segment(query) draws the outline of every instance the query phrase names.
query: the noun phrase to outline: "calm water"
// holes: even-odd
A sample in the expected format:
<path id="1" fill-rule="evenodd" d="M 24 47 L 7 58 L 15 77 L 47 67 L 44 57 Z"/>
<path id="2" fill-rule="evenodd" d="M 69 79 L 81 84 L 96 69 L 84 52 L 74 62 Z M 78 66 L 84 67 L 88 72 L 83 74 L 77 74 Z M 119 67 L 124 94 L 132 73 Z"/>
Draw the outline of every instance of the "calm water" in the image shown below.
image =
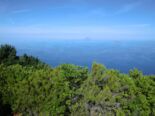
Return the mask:
<path id="1" fill-rule="evenodd" d="M 17 49 L 18 55 L 21 55 L 25 53 L 38 57 L 38 58 L 52 66 L 56 66 L 63 63 L 71 63 L 83 66 L 88 66 L 90 69 L 92 62 L 97 61 L 95 62 L 103 63 L 106 67 L 121 70 L 119 71 L 127 73 L 129 69 L 136 67 L 137 68 L 141 70 L 146 74 L 155 74 L 155 41 L 151 40 L 139 41 L 132 40 L 128 41 L 104 40 L 75 40 L 61 40 L 43 39 L 35 40 L 37 39 L 32 40 L 16 39 L 0 39 L 0 44 L 2 44 L 6 43 L 14 45 Z"/>

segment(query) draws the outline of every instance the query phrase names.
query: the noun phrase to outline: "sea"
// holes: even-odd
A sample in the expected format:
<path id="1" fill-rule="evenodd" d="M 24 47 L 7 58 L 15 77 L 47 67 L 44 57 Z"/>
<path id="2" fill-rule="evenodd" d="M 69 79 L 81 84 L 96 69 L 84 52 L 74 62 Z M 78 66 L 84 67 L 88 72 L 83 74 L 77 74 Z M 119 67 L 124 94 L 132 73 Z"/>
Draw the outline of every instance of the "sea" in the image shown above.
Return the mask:
<path id="1" fill-rule="evenodd" d="M 123 73 L 128 73 L 130 69 L 137 68 L 142 71 L 143 71 L 144 74 L 155 74 L 155 39 L 143 40 L 134 39 L 130 40 L 122 39 L 124 40 L 118 40 L 112 39 L 114 40 L 102 39 L 97 40 L 95 39 L 75 39 L 77 40 L 71 39 L 1 39 L 0 37 L 0 44 L 9 44 L 15 46 L 17 50 L 17 55 L 22 55 L 25 53 L 36 57 L 48 64 L 52 67 L 55 67 L 61 64 L 70 63 L 68 64 L 73 64 L 85 67 L 91 68 L 93 62 L 101 63 L 110 69 L 116 69 Z"/>

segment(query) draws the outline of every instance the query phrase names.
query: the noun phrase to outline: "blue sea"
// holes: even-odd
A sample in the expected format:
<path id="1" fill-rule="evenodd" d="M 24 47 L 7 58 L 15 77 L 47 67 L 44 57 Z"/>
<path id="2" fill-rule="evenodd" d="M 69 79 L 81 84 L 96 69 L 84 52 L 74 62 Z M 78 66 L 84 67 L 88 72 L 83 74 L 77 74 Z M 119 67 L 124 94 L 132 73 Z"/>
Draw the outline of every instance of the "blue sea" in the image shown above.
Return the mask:
<path id="1" fill-rule="evenodd" d="M 146 74 L 155 74 L 155 40 L 92 40 L 88 39 L 78 40 L 60 39 L 62 40 L 46 39 L 0 39 L 0 44 L 10 44 L 16 47 L 18 56 L 19 55 L 21 55 L 25 53 L 37 57 L 46 63 L 54 67 L 60 64 L 67 63 L 75 64 L 78 65 L 82 66 L 86 66 L 91 69 L 92 62 L 96 62 L 104 64 L 107 68 L 117 69 L 121 72 L 128 73 L 129 69 L 137 68 L 142 71 Z"/>

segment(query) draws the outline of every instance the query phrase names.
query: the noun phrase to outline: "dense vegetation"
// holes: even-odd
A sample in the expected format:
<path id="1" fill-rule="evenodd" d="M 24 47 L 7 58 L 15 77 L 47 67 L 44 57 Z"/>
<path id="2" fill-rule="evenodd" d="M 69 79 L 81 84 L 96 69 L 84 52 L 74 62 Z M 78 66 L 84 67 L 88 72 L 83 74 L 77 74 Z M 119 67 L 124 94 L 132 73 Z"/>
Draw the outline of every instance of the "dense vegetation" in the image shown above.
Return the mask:
<path id="1" fill-rule="evenodd" d="M 155 75 L 143 75 L 142 72 L 135 69 L 129 71 L 129 74 L 123 74 L 116 70 L 108 69 L 104 66 L 100 64 L 94 63 L 90 72 L 86 67 L 82 67 L 70 64 L 63 64 L 53 69 L 36 58 L 27 55 L 19 56 L 16 55 L 16 49 L 9 45 L 1 45 L 0 52 L 0 115 L 3 116 L 15 115 L 24 116 L 59 116 L 63 115 L 68 116 L 109 116 L 155 116 Z"/>

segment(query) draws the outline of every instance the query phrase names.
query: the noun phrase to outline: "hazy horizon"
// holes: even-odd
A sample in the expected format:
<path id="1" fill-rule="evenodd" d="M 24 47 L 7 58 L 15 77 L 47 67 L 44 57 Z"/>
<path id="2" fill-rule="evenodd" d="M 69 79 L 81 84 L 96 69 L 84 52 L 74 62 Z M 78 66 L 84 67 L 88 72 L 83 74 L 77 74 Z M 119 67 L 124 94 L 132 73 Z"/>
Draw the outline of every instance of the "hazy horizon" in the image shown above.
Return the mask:
<path id="1" fill-rule="evenodd" d="M 44 38 L 67 39 L 81 39 L 85 38 L 100 39 L 121 39 L 119 40 L 128 39 L 155 39 L 155 12 L 154 14 L 155 8 L 155 0 L 25 0 L 0 0 L 0 38 L 26 38 L 33 39 L 40 38 L 44 39 Z"/>

